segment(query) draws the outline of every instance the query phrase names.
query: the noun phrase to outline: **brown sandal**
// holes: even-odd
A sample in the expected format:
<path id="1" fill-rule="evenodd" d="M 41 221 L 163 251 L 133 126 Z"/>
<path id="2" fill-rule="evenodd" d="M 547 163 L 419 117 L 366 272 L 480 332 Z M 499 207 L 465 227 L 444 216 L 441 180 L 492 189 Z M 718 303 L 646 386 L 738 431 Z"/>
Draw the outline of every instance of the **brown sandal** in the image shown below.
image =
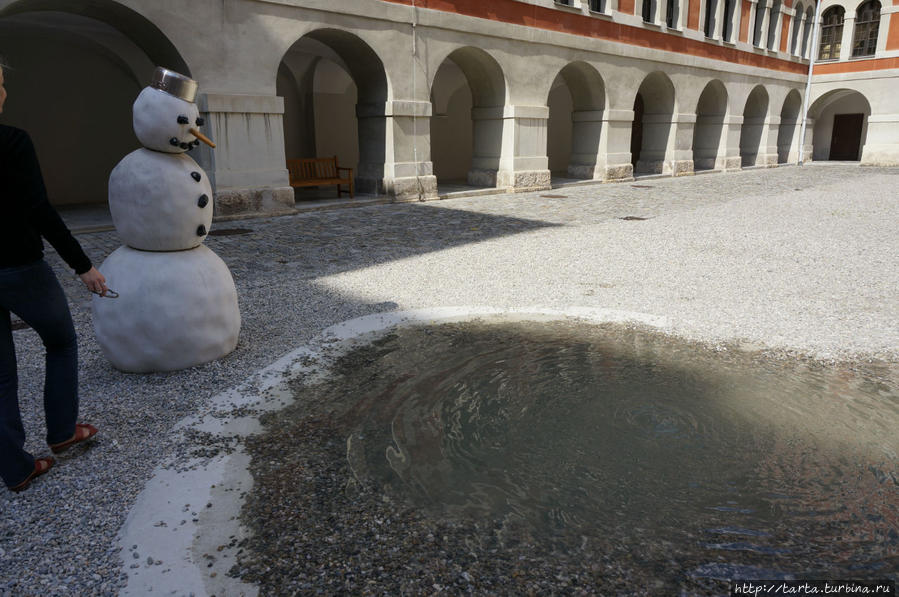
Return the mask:
<path id="1" fill-rule="evenodd" d="M 49 471 L 55 463 L 54 458 L 42 458 L 34 460 L 34 469 L 22 483 L 10 488 L 11 491 L 16 492 L 21 492 L 28 488 L 33 480 Z"/>
<path id="2" fill-rule="evenodd" d="M 78 443 L 88 440 L 98 433 L 98 429 L 92 425 L 88 424 L 76 424 L 75 434 L 69 440 L 56 444 L 50 445 L 50 449 L 54 454 L 58 454 Z"/>

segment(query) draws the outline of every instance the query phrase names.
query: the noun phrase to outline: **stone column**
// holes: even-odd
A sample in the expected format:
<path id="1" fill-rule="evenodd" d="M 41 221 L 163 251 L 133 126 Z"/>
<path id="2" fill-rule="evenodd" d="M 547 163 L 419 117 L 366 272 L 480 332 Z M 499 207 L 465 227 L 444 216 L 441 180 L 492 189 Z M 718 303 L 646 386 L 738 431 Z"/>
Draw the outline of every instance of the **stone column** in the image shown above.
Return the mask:
<path id="1" fill-rule="evenodd" d="M 584 110 L 572 112 L 572 151 L 567 171 L 569 177 L 583 179 L 603 179 L 605 155 L 600 149 L 600 143 L 605 135 L 603 129 L 607 127 L 604 118 L 604 110 Z"/>
<path id="2" fill-rule="evenodd" d="M 500 158 L 503 148 L 503 130 L 504 122 L 503 118 L 504 110 L 503 105 L 494 107 L 476 107 L 471 110 L 473 131 L 473 150 L 472 165 L 467 177 L 468 184 L 475 186 L 485 186 L 494 187 L 499 186 L 497 180 L 497 174 L 500 167 Z"/>
<path id="3" fill-rule="evenodd" d="M 360 103 L 356 105 L 359 151 L 359 160 L 355 174 L 355 185 L 357 193 L 362 193 L 379 195 L 387 192 L 385 181 L 388 176 L 387 168 L 388 128 L 387 104 L 379 103 Z"/>
<path id="4" fill-rule="evenodd" d="M 763 125 L 763 129 L 756 161 L 757 166 L 775 167 L 778 163 L 777 144 L 779 129 L 781 120 L 779 116 L 768 116 Z"/>
<path id="5" fill-rule="evenodd" d="M 673 128 L 673 150 L 671 172 L 673 176 L 681 176 L 694 174 L 693 150 L 692 148 L 696 119 L 695 113 L 681 113 L 676 116 Z"/>
<path id="6" fill-rule="evenodd" d="M 742 163 L 740 153 L 740 142 L 743 120 L 742 115 L 733 115 L 724 118 L 723 148 L 719 150 L 719 156 L 716 160 L 716 169 L 725 170 L 738 170 L 742 168 Z"/>
<path id="7" fill-rule="evenodd" d="M 608 110 L 604 116 L 603 128 L 600 139 L 600 147 L 597 165 L 602 179 L 608 182 L 624 182 L 633 180 L 633 166 L 631 161 L 630 145 L 634 110 Z"/>
<path id="8" fill-rule="evenodd" d="M 242 213 L 278 213 L 292 210 L 294 206 L 294 191 L 290 186 L 284 151 L 283 118 L 284 109 L 283 98 L 277 96 L 210 94 L 200 94 L 197 99 L 198 108 L 206 122 L 204 130 L 218 145 L 214 152 L 203 144 L 195 156 L 209 177 L 214 189 L 216 216 Z"/>
<path id="9" fill-rule="evenodd" d="M 674 114 L 647 114 L 643 118 L 643 145 L 641 151 L 640 159 L 637 164 L 637 170 L 641 173 L 650 173 L 673 174 L 673 150 L 675 146 L 676 130 L 676 123 Z M 664 145 L 660 142 L 664 139 Z"/>
<path id="10" fill-rule="evenodd" d="M 867 118 L 867 132 L 860 161 L 864 165 L 893 166 L 899 165 L 899 145 L 897 141 L 899 137 L 899 113 L 872 115 Z"/>
<path id="11" fill-rule="evenodd" d="M 386 193 L 399 201 L 432 199 L 437 197 L 437 184 L 430 158 L 430 119 L 432 112 L 432 106 L 430 102 L 410 100 L 395 100 L 388 103 L 386 108 L 387 130 L 387 159 L 385 163 L 384 185 Z"/>
<path id="12" fill-rule="evenodd" d="M 850 14 L 848 10 L 844 16 L 844 18 L 840 51 L 838 58 L 840 60 L 848 60 L 852 54 L 852 41 L 854 36 L 855 24 L 855 13 Z M 812 50 L 817 53 L 817 47 Z M 819 33 L 819 40 L 820 38 L 820 31 Z"/>
<path id="13" fill-rule="evenodd" d="M 795 164 L 798 160 L 798 152 L 800 145 L 799 134 L 801 121 L 797 118 L 786 118 L 781 120 L 777 135 L 779 140 L 781 135 L 781 131 L 785 129 L 792 129 L 790 136 L 790 146 L 786 149 L 787 157 L 785 162 Z M 781 152 L 781 147 L 778 143 L 778 160 Z"/>
<path id="14" fill-rule="evenodd" d="M 503 139 L 499 170 L 497 174 L 497 186 L 516 191 L 543 190 L 551 188 L 551 177 L 546 149 L 547 145 L 547 126 L 549 115 L 549 108 L 544 106 L 508 105 L 504 109 Z"/>
<path id="15" fill-rule="evenodd" d="M 800 140 L 803 144 L 803 162 L 809 162 L 813 161 L 814 144 L 813 143 L 814 137 L 815 119 L 807 117 L 806 122 L 805 139 Z M 801 134 L 801 118 L 799 122 L 800 129 L 798 134 Z"/>

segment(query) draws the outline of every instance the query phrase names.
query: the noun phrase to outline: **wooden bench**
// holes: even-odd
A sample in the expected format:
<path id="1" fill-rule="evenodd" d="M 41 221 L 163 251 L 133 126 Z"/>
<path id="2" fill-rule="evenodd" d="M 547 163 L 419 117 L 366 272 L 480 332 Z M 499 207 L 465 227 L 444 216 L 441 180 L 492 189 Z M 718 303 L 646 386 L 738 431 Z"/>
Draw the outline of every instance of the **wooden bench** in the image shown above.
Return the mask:
<path id="1" fill-rule="evenodd" d="M 339 167 L 336 156 L 325 158 L 299 158 L 287 160 L 291 187 L 302 187 L 336 185 L 339 198 L 344 191 L 340 185 L 348 185 L 350 197 L 354 197 L 354 189 L 353 168 Z"/>

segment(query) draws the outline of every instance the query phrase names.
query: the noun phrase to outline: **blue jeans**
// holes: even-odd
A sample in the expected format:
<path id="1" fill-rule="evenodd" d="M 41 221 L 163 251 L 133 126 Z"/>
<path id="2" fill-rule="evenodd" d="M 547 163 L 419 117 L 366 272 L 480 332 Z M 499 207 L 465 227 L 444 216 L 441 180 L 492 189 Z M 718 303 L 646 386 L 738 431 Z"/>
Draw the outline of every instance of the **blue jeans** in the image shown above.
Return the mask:
<path id="1" fill-rule="evenodd" d="M 60 285 L 50 267 L 41 259 L 26 265 L 0 269 L 0 477 L 9 488 L 23 481 L 34 470 L 34 457 L 24 450 L 25 434 L 20 413 L 17 389 L 18 383 L 15 349 L 12 335 L 10 313 L 14 313 L 38 333 L 46 349 L 46 371 L 44 391 L 44 405 L 48 444 L 61 443 L 74 435 L 78 409 L 77 341 L 66 298 Z"/>

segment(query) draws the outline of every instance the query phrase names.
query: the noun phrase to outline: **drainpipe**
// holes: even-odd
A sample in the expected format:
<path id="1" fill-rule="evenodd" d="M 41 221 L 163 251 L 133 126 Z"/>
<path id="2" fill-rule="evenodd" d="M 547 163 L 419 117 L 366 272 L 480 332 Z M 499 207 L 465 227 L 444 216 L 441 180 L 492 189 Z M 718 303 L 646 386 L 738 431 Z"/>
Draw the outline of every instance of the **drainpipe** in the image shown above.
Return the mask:
<path id="1" fill-rule="evenodd" d="M 803 166 L 804 158 L 804 142 L 806 131 L 809 99 L 817 47 L 818 27 L 823 0 L 818 0 L 816 4 L 810 51 L 808 74 L 803 104 L 803 110 L 801 127 L 800 132 L 800 141 L 798 161 L 798 166 Z"/>

